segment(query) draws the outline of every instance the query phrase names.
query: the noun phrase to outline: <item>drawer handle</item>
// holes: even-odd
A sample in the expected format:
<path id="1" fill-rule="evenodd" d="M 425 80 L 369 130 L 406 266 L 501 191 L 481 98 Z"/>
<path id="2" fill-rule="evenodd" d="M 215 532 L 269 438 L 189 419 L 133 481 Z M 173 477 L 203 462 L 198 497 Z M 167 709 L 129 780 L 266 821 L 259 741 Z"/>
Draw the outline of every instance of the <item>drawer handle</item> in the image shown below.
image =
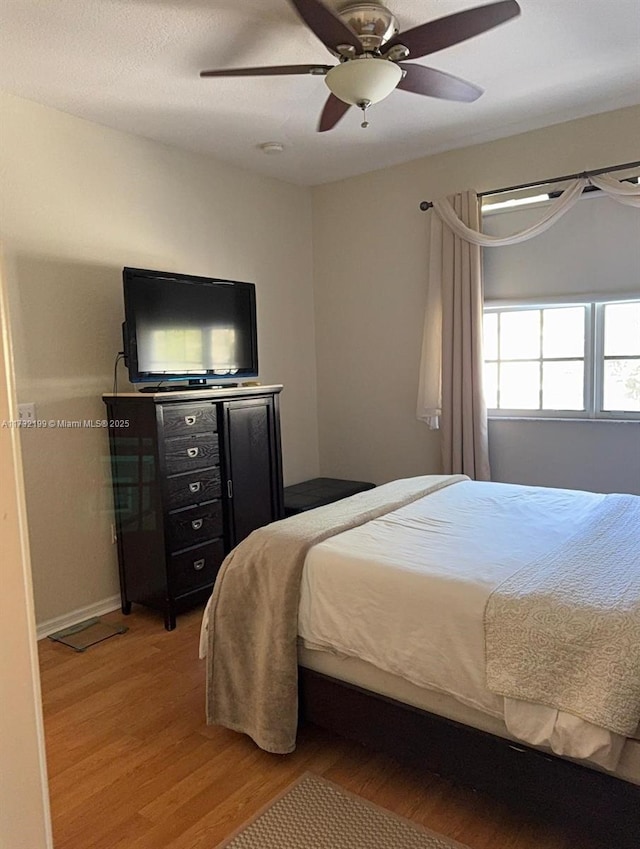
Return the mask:
<path id="1" fill-rule="evenodd" d="M 202 528 L 203 523 L 203 519 L 199 517 L 199 519 L 192 520 L 191 525 L 193 530 L 196 531 Z"/>
<path id="2" fill-rule="evenodd" d="M 187 454 L 189 458 L 194 458 L 198 456 L 200 450 L 199 447 L 192 447 L 187 449 Z"/>
<path id="3" fill-rule="evenodd" d="M 199 571 L 200 571 L 204 568 L 205 564 L 205 558 L 203 558 L 193 562 L 193 566 L 194 570 Z"/>
<path id="4" fill-rule="evenodd" d="M 196 422 L 196 416 L 194 415 L 188 415 L 184 417 L 185 424 L 188 426 L 193 426 Z"/>
<path id="5" fill-rule="evenodd" d="M 201 488 L 201 483 L 202 482 L 199 481 L 195 482 L 189 483 L 188 488 L 189 486 L 189 491 L 194 494 L 199 492 Z"/>

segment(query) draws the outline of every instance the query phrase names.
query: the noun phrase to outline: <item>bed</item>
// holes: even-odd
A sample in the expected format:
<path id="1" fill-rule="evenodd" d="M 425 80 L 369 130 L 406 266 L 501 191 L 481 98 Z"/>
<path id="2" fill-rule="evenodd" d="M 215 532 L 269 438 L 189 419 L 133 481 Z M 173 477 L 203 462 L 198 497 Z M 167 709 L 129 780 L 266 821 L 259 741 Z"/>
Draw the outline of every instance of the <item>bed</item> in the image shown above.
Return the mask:
<path id="1" fill-rule="evenodd" d="M 471 783 L 496 785 L 496 768 L 511 789 L 523 776 L 535 790 L 570 787 L 569 800 L 575 806 L 576 789 L 590 811 L 619 807 L 619 819 L 638 815 L 640 793 L 640 498 L 471 481 L 463 476 L 428 476 L 395 482 L 254 532 L 226 561 L 203 621 L 202 651 L 208 655 L 208 719 L 249 734 L 265 749 L 284 753 L 294 747 L 300 686 L 301 716 L 363 741 L 417 754 L 433 768 L 447 772 L 447 754 L 473 774 Z"/>

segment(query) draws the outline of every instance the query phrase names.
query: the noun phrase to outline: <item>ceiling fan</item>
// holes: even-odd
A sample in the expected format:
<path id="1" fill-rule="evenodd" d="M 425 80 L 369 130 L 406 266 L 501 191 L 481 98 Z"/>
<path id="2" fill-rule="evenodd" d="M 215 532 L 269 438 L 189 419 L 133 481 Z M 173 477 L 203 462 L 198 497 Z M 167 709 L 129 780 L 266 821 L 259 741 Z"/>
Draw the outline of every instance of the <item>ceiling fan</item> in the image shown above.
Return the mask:
<path id="1" fill-rule="evenodd" d="M 309 74 L 323 77 L 331 92 L 321 115 L 318 131 L 323 132 L 333 128 L 353 104 L 364 112 L 363 128 L 367 126 L 366 111 L 371 105 L 384 99 L 396 88 L 422 95 L 449 100 L 471 102 L 481 96 L 483 89 L 472 83 L 430 67 L 408 63 L 403 60 L 420 58 L 451 46 L 484 32 L 520 14 L 520 8 L 516 0 L 502 0 L 456 13 L 434 20 L 400 33 L 394 15 L 385 7 L 374 2 L 352 3 L 335 13 L 320 0 L 289 0 L 305 23 L 340 62 L 336 65 L 292 65 L 201 71 L 200 77 L 264 76 Z"/>

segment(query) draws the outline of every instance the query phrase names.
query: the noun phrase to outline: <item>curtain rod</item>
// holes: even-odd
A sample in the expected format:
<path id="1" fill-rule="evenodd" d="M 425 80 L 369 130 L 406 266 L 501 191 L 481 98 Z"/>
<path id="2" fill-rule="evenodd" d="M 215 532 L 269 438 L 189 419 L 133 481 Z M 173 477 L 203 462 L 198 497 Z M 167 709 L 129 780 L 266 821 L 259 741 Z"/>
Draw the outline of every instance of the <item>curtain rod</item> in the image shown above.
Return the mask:
<path id="1" fill-rule="evenodd" d="M 478 193 L 479 198 L 491 195 L 509 192 L 521 189 L 532 188 L 552 183 L 599 175 L 613 171 L 624 170 L 632 168 L 640 167 L 640 161 L 636 161 L 619 165 L 588 171 L 584 171 L 579 173 L 561 176 L 539 181 L 490 190 Z M 420 210 L 425 211 L 433 207 L 433 203 L 429 201 L 422 201 L 419 206 Z"/>

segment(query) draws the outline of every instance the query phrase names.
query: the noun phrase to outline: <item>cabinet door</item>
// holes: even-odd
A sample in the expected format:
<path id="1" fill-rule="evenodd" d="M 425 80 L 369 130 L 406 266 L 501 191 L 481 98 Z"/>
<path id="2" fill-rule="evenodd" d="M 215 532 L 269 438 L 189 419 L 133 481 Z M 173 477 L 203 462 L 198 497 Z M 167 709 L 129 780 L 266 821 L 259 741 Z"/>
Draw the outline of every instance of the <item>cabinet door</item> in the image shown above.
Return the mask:
<path id="1" fill-rule="evenodd" d="M 255 529 L 283 517 L 283 502 L 278 399 L 274 396 L 224 402 L 224 446 L 228 524 L 230 547 L 235 546 Z"/>

